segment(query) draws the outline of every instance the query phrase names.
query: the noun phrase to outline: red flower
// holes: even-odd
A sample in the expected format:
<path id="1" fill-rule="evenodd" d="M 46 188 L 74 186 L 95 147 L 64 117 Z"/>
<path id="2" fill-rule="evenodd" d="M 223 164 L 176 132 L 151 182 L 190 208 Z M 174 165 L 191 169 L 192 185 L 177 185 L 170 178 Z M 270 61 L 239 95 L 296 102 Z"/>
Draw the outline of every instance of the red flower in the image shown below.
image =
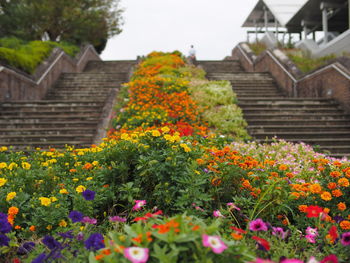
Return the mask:
<path id="1" fill-rule="evenodd" d="M 229 227 L 233 230 L 234 230 L 239 233 L 244 234 L 245 234 L 248 232 L 244 230 L 233 226 Z"/>
<path id="2" fill-rule="evenodd" d="M 339 236 L 337 231 L 337 227 L 333 225 L 330 229 L 328 233 L 331 237 L 332 238 L 332 242 L 335 242 L 336 240 Z"/>
<path id="3" fill-rule="evenodd" d="M 270 249 L 270 245 L 268 241 L 262 238 L 255 236 L 253 236 L 252 239 L 256 241 L 257 241 L 257 243 L 261 246 L 267 251 L 271 250 Z"/>
<path id="4" fill-rule="evenodd" d="M 319 217 L 320 213 L 324 212 L 323 211 L 323 209 L 321 207 L 317 206 L 308 206 L 306 210 L 307 214 L 307 217 L 310 218 L 315 217 Z"/>
<path id="5" fill-rule="evenodd" d="M 319 262 L 321 263 L 339 263 L 337 257 L 334 255 L 330 255 L 326 257 L 321 261 Z"/>

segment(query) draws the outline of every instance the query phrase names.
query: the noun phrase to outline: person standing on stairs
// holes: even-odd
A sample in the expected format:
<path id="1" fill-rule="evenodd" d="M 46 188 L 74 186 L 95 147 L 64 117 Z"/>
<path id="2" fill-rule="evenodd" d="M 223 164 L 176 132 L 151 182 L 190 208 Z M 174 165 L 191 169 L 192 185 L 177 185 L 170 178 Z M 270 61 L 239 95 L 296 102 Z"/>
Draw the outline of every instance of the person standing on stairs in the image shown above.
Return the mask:
<path id="1" fill-rule="evenodd" d="M 189 63 L 194 65 L 196 61 L 196 52 L 193 45 L 191 45 L 191 47 L 189 51 L 189 54 L 188 59 Z"/>

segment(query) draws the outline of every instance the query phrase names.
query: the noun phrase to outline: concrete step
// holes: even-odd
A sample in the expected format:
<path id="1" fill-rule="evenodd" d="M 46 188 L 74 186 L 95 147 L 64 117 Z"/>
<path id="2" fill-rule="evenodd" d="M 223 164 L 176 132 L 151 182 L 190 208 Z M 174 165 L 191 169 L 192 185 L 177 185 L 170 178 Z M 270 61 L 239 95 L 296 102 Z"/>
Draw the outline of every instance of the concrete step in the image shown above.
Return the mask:
<path id="1" fill-rule="evenodd" d="M 49 128 L 21 128 L 23 129 L 0 128 L 0 135 L 42 135 L 40 136 L 49 135 L 75 135 L 80 134 L 84 131 L 84 134 L 88 134 L 93 135 L 96 131 L 95 127 L 87 127 L 83 129 L 81 128 L 83 127 L 57 127 L 53 128 L 47 127 Z"/>
<path id="2" fill-rule="evenodd" d="M 39 148 L 44 149 L 57 148 L 59 149 L 64 148 L 67 146 L 73 146 L 76 148 L 83 148 L 90 147 L 92 143 L 88 143 L 84 141 L 76 140 L 78 141 L 68 141 L 70 142 L 64 141 L 60 141 L 40 142 L 30 142 L 32 141 L 24 142 L 7 142 L 1 143 L 0 142 L 1 146 L 6 146 L 16 151 L 20 151 L 21 150 L 26 152 L 27 151 L 31 151 L 31 149 Z"/>
<path id="3" fill-rule="evenodd" d="M 350 131 L 326 131 L 326 129 L 321 130 L 323 131 L 315 132 L 304 131 L 300 131 L 270 132 L 257 132 L 251 133 L 252 136 L 257 139 L 262 139 L 271 138 L 275 137 L 288 140 L 291 139 L 298 139 L 302 140 L 307 139 L 317 139 L 321 138 L 323 139 L 336 138 L 341 139 L 339 138 L 350 139 Z"/>
<path id="4" fill-rule="evenodd" d="M 320 124 L 314 125 L 306 125 L 308 126 L 298 124 L 291 126 L 287 124 L 283 125 L 250 125 L 248 126 L 248 130 L 251 134 L 253 133 L 274 132 L 272 133 L 289 132 L 320 132 L 325 131 L 325 126 Z M 330 127 L 327 127 L 327 132 L 335 132 L 340 131 L 349 132 L 350 134 L 350 124 L 345 124 L 341 125 L 334 125 Z"/>
<path id="5" fill-rule="evenodd" d="M 261 101 L 253 102 L 242 102 L 238 101 L 238 106 L 242 108 L 245 112 L 246 108 L 253 109 L 258 109 L 256 108 L 265 109 L 284 110 L 284 111 L 288 108 L 289 110 L 293 110 L 293 108 L 301 110 L 308 110 L 321 108 L 324 109 L 332 109 L 340 107 L 336 104 L 333 105 L 328 103 L 324 103 L 320 102 L 320 103 L 315 102 L 307 103 L 300 101 L 302 102 L 291 102 L 287 103 L 286 101 L 272 102 Z M 240 100 L 240 98 L 237 99 Z"/>
<path id="6" fill-rule="evenodd" d="M 197 65 L 201 66 L 206 72 L 242 72 L 242 68 L 239 62 L 240 61 L 236 61 L 233 60 L 229 61 L 197 61 Z"/>
<path id="7" fill-rule="evenodd" d="M 89 61 L 86 66 L 84 70 L 84 72 L 94 73 L 111 73 L 118 72 L 129 73 L 129 72 L 132 68 L 132 67 L 136 66 L 137 62 L 136 60 L 125 60 L 123 61 Z"/>
<path id="8" fill-rule="evenodd" d="M 41 128 L 51 128 L 60 129 L 61 127 L 68 128 L 78 128 L 82 129 L 95 128 L 96 130 L 97 124 L 96 122 L 86 121 L 87 120 L 71 121 L 66 120 L 64 121 L 58 121 L 54 120 L 52 121 L 47 122 L 45 121 L 41 121 L 37 123 L 27 123 L 23 122 L 15 123 L 6 123 L 6 126 L 4 125 L 0 127 L 5 127 L 9 129 L 20 129 Z"/>
<path id="9" fill-rule="evenodd" d="M 295 120 L 308 120 L 312 119 L 321 120 L 343 119 L 350 120 L 350 115 L 344 114 L 326 114 L 312 113 L 314 114 L 307 113 L 303 113 L 299 114 L 294 112 L 285 113 L 285 114 L 276 112 L 278 113 L 246 113 L 244 114 L 244 118 L 248 120 L 254 119 L 265 118 L 270 120 L 273 119 Z"/>
<path id="10" fill-rule="evenodd" d="M 85 144 L 91 144 L 94 136 L 94 134 L 90 134 L 82 133 L 80 134 L 61 134 L 57 135 L 45 134 L 45 136 L 41 135 L 0 135 L 0 144 L 9 143 L 18 143 L 23 142 L 21 143 L 34 142 L 32 143 L 39 142 L 43 142 L 64 141 L 68 142 L 73 141 L 78 141 Z"/>
<path id="11" fill-rule="evenodd" d="M 298 139 L 292 138 L 294 139 L 287 139 L 287 141 L 295 143 L 305 142 L 304 143 L 315 146 L 316 145 L 322 146 L 320 147 L 322 148 L 332 148 L 335 146 L 345 146 L 344 148 L 348 149 L 350 150 L 350 138 L 310 138 Z M 258 139 L 255 141 L 260 142 L 272 143 L 275 140 L 273 139 Z M 350 151 L 348 151 L 349 154 L 350 152 Z"/>
<path id="12" fill-rule="evenodd" d="M 60 95 L 62 94 L 53 94 L 51 93 L 46 96 L 46 99 L 56 99 L 68 101 L 73 100 L 79 99 L 84 100 L 89 100 L 93 98 L 96 102 L 99 101 L 104 102 L 108 96 L 107 94 L 102 96 L 86 95 L 72 94 L 70 95 L 66 94 Z"/>
<path id="13" fill-rule="evenodd" d="M 2 116 L 6 116 L 6 118 L 14 118 L 18 117 L 29 118 L 34 118 L 39 115 L 44 116 L 49 116 L 53 118 L 57 116 L 77 116 L 75 115 L 82 116 L 88 116 L 99 117 L 101 114 L 101 110 L 98 111 L 89 109 L 88 110 L 82 109 L 84 110 L 63 111 L 57 111 L 59 110 L 51 111 L 14 111 L 16 110 L 10 111 L 5 111 L 7 112 L 1 111 L 0 114 L 0 119 Z"/>
<path id="14" fill-rule="evenodd" d="M 322 120 L 296 120 L 290 119 L 286 120 L 276 119 L 249 119 L 248 121 L 247 119 L 248 125 L 252 125 L 254 126 L 258 125 L 262 126 L 267 125 L 287 125 L 291 126 L 298 125 L 302 125 L 306 126 L 311 125 L 311 126 L 316 125 L 324 125 L 324 128 L 327 128 L 328 126 L 339 125 L 344 125 L 349 124 L 349 120 L 347 119 L 342 119 Z"/>
<path id="15" fill-rule="evenodd" d="M 290 107 L 276 108 L 256 107 L 248 107 L 242 108 L 244 114 L 254 114 L 258 113 L 265 114 L 279 114 L 277 113 L 284 114 L 290 114 L 291 111 L 295 114 L 311 113 L 330 114 L 342 114 L 343 112 L 340 108 L 331 106 L 326 106 L 328 107 L 307 108 L 300 108 Z"/>
<path id="16" fill-rule="evenodd" d="M 58 121 L 66 121 L 70 122 L 75 121 L 89 121 L 94 122 L 96 123 L 99 119 L 99 117 L 86 115 L 79 115 L 55 116 L 53 119 L 53 116 L 49 116 L 38 115 L 34 116 L 29 117 L 25 116 L 21 117 L 22 116 L 15 116 L 17 117 L 9 116 L 1 116 L 0 119 L 0 125 L 18 124 L 22 123 L 35 124 L 43 122 L 48 122 L 46 123 L 52 122 L 54 123 Z"/>

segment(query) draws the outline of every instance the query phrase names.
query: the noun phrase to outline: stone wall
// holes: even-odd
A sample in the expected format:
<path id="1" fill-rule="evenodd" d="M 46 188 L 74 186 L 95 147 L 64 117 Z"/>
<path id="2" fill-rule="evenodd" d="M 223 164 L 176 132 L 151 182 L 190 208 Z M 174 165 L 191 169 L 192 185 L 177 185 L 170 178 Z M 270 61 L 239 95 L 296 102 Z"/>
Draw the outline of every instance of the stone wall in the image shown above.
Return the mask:
<path id="1" fill-rule="evenodd" d="M 16 69 L 4 66 L 0 66 L 0 102 L 20 100 L 39 100 L 45 97 L 48 91 L 54 84 L 62 73 L 67 72 L 82 72 L 82 71 L 89 60 L 101 60 L 99 56 L 91 45 L 82 48 L 79 54 L 73 59 L 60 49 L 54 49 L 49 58 L 44 61 L 37 69 L 33 75 L 29 75 Z"/>

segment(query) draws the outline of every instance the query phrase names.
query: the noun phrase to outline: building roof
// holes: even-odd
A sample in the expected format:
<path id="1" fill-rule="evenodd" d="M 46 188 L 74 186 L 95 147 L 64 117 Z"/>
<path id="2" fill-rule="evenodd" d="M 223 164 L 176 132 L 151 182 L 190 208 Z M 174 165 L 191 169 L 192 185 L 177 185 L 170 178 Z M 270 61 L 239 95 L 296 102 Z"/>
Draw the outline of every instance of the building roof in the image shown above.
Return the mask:
<path id="1" fill-rule="evenodd" d="M 322 30 L 322 12 L 320 8 L 321 2 L 324 2 L 326 0 L 308 0 L 290 19 L 287 23 L 286 26 L 289 32 L 300 32 L 303 30 L 301 24 L 303 19 L 307 26 L 315 31 Z M 340 8 L 336 8 L 333 13 L 329 16 L 328 23 L 329 31 L 335 31 L 342 32 L 348 29 L 349 22 L 348 15 L 348 0 L 331 0 L 330 3 L 340 5 Z"/>
<path id="2" fill-rule="evenodd" d="M 297 12 L 308 0 L 259 0 L 254 8 L 247 18 L 242 27 L 255 27 L 257 23 L 259 25 L 264 25 L 264 6 L 266 6 L 270 12 L 269 11 L 268 18 L 268 26 L 275 26 L 275 22 L 274 17 L 277 21 L 279 26 L 285 27 L 287 23 Z"/>

